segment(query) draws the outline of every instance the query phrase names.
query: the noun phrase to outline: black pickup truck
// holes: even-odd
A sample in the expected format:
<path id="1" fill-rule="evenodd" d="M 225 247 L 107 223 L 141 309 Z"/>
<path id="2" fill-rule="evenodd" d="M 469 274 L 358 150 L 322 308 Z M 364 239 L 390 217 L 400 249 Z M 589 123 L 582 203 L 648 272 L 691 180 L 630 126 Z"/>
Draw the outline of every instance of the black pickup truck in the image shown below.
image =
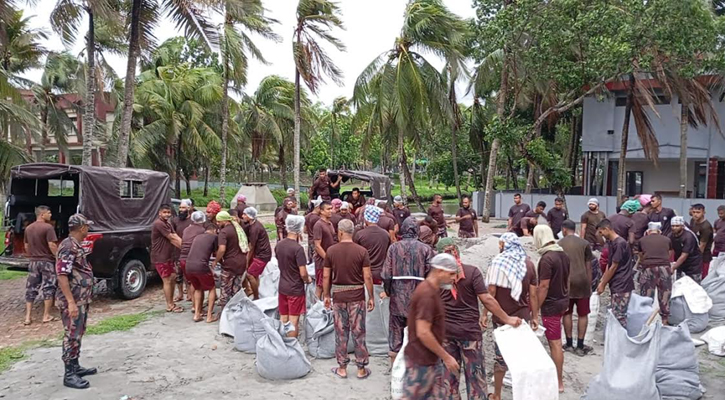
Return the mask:
<path id="1" fill-rule="evenodd" d="M 67 220 L 73 214 L 79 212 L 95 222 L 83 246 L 89 254 L 88 259 L 97 278 L 107 279 L 116 293 L 126 299 L 133 299 L 141 295 L 146 285 L 148 272 L 152 271 L 150 260 L 151 226 L 156 217 L 161 204 L 171 204 L 169 193 L 170 178 L 167 173 L 136 169 L 78 166 L 47 163 L 34 163 L 12 167 L 4 215 L 5 239 L 6 248 L 0 257 L 0 264 L 9 265 L 11 269 L 27 269 L 29 262 L 24 253 L 24 228 L 35 220 L 34 208 L 41 205 L 50 207 L 57 236 L 61 240 L 68 235 Z"/>

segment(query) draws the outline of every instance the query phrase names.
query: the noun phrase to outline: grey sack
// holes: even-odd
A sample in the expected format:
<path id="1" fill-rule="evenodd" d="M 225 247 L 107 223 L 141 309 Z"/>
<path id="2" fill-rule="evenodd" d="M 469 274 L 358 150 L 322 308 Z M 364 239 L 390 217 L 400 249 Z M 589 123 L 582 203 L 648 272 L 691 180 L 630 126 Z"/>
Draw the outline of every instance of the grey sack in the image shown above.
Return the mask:
<path id="1" fill-rule="evenodd" d="M 657 385 L 663 400 L 696 400 L 702 397 L 703 393 L 700 385 L 698 361 L 695 348 L 687 324 L 682 323 L 677 326 L 670 326 L 662 327 L 659 348 L 659 355 L 656 372 Z"/>
<path id="2" fill-rule="evenodd" d="M 690 333 L 696 333 L 702 332 L 707 328 L 709 321 L 709 313 L 696 314 L 692 313 L 688 305 L 684 296 L 678 296 L 670 300 L 670 315 L 668 321 L 671 325 L 678 325 L 683 322 L 686 322 Z"/>
<path id="3" fill-rule="evenodd" d="M 280 321 L 269 318 L 265 318 L 260 322 L 264 329 L 265 333 L 257 342 L 256 347 L 256 365 L 257 371 L 262 378 L 273 380 L 286 380 L 297 379 L 303 377 L 309 373 L 311 369 L 311 365 L 297 339 L 285 335 L 283 326 Z"/>
<path id="4" fill-rule="evenodd" d="M 654 311 L 653 299 L 649 297 L 645 297 L 632 293 L 628 306 L 627 313 L 627 332 L 630 337 L 635 337 L 639 335 L 647 320 Z M 606 334 L 610 333 L 607 329 Z"/>
<path id="5" fill-rule="evenodd" d="M 335 357 L 335 339 L 333 315 L 331 311 L 325 309 L 323 302 L 319 301 L 308 309 L 305 320 L 305 337 L 309 353 L 313 357 L 323 359 L 327 359 Z"/>
<path id="6" fill-rule="evenodd" d="M 389 298 L 380 299 L 380 293 L 384 292 L 383 285 L 374 285 L 374 295 L 375 307 L 373 311 L 366 313 L 366 345 L 370 355 L 374 355 L 387 356 L 389 351 L 388 337 L 389 323 Z"/>
<path id="7" fill-rule="evenodd" d="M 229 311 L 233 314 L 234 341 L 236 350 L 248 353 L 255 353 L 257 340 L 264 335 L 264 329 L 261 324 L 261 320 L 266 317 L 263 311 L 248 297 L 244 297 L 233 307 Z"/>

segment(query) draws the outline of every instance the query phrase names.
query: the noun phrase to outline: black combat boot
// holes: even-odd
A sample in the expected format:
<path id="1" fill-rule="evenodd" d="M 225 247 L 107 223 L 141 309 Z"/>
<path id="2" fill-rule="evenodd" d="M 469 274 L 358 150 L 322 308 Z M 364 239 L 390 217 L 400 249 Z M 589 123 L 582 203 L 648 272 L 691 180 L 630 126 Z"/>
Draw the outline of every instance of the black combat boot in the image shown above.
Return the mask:
<path id="1" fill-rule="evenodd" d="M 76 374 L 80 377 L 82 377 L 90 375 L 94 375 L 98 372 L 96 368 L 83 368 L 83 367 L 79 365 L 79 363 L 78 359 L 76 359 L 71 361 L 71 362 L 74 366 Z"/>
<path id="2" fill-rule="evenodd" d="M 67 387 L 77 389 L 84 389 L 90 386 L 89 382 L 82 378 L 77 375 L 74 363 L 69 362 L 65 364 L 65 371 L 63 384 Z"/>

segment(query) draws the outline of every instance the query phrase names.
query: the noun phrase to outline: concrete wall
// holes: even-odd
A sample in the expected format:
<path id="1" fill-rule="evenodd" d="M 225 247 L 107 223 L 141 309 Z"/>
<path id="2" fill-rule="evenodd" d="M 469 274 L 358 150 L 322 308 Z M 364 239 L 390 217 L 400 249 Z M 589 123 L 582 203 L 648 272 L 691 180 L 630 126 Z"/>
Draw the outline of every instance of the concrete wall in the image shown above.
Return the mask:
<path id="1" fill-rule="evenodd" d="M 656 167 L 653 162 L 644 160 L 627 160 L 626 165 L 627 171 L 643 171 L 643 184 L 642 193 L 669 192 L 679 192 L 680 180 L 679 161 L 662 160 Z M 688 160 L 688 181 L 687 190 L 694 194 L 695 164 L 696 160 Z M 612 193 L 616 193 L 616 184 L 613 188 Z M 704 159 L 698 161 L 705 161 Z"/>
<path id="2" fill-rule="evenodd" d="M 663 200 L 663 207 L 672 208 L 678 215 L 685 216 L 686 221 L 690 221 L 688 213 L 690 205 L 699 203 L 704 205 L 706 209 L 707 217 L 711 222 L 718 218 L 716 208 L 721 205 L 725 204 L 725 200 L 685 199 L 665 197 Z M 582 214 L 588 209 L 588 196 L 580 196 L 568 195 L 566 198 L 566 206 L 569 211 L 571 219 L 578 223 Z M 496 198 L 495 217 L 501 219 L 507 219 L 509 210 L 513 203 L 513 192 L 497 192 L 495 196 Z M 555 195 L 522 194 L 522 201 L 533 208 L 538 201 L 545 201 L 547 204 L 547 210 L 554 205 Z M 607 216 L 615 213 L 617 204 L 615 196 L 599 196 L 600 208 Z"/>
<path id="3" fill-rule="evenodd" d="M 625 106 L 615 106 L 615 97 L 607 97 L 600 101 L 595 97 L 589 97 L 583 101 L 583 118 L 582 151 L 587 152 L 612 152 L 612 157 L 618 157 L 621 145 L 621 132 L 624 119 Z M 660 146 L 659 157 L 663 159 L 679 157 L 680 106 L 676 96 L 670 104 L 656 105 L 657 115 L 649 107 L 645 109 L 649 116 Z M 708 126 L 700 126 L 696 129 L 689 127 L 688 136 L 688 158 L 695 158 L 704 159 L 708 157 L 708 147 L 712 156 L 725 156 L 725 141 L 711 122 Z M 645 159 L 641 144 L 637 136 L 634 119 L 630 119 L 627 159 Z M 725 104 L 717 101 L 717 96 L 713 102 L 725 130 Z M 607 131 L 613 131 L 612 135 Z"/>

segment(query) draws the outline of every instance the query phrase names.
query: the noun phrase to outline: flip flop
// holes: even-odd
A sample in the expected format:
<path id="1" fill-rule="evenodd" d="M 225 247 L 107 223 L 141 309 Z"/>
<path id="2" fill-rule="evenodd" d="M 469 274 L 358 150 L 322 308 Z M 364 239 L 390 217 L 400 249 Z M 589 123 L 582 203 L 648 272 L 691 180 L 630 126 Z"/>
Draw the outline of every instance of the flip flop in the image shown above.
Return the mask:
<path id="1" fill-rule="evenodd" d="M 32 323 L 32 321 L 23 321 L 23 326 L 30 326 Z"/>
<path id="2" fill-rule="evenodd" d="M 47 323 L 52 322 L 57 320 L 57 318 L 56 317 L 52 317 L 48 320 L 43 320 L 42 323 Z"/>
<path id="3" fill-rule="evenodd" d="M 196 323 L 201 322 L 204 318 L 202 317 L 200 318 L 192 318 L 192 320 Z"/>
<path id="4" fill-rule="evenodd" d="M 184 310 L 184 308 L 180 306 L 174 306 L 174 308 L 170 309 L 166 309 L 166 312 L 169 313 L 182 313 Z"/>
<path id="5" fill-rule="evenodd" d="M 361 376 L 357 375 L 357 378 L 361 380 L 367 379 L 371 374 L 371 370 L 368 368 L 364 368 L 365 375 Z"/>
<path id="6" fill-rule="evenodd" d="M 349 377 L 345 376 L 342 376 L 338 374 L 339 367 L 333 367 L 332 369 L 331 367 L 331 372 L 337 377 L 341 379 L 346 379 Z"/>
<path id="7" fill-rule="evenodd" d="M 207 323 L 212 323 L 218 321 L 220 317 L 220 315 L 216 314 L 218 315 L 213 315 L 212 319 L 211 321 L 207 319 Z"/>

